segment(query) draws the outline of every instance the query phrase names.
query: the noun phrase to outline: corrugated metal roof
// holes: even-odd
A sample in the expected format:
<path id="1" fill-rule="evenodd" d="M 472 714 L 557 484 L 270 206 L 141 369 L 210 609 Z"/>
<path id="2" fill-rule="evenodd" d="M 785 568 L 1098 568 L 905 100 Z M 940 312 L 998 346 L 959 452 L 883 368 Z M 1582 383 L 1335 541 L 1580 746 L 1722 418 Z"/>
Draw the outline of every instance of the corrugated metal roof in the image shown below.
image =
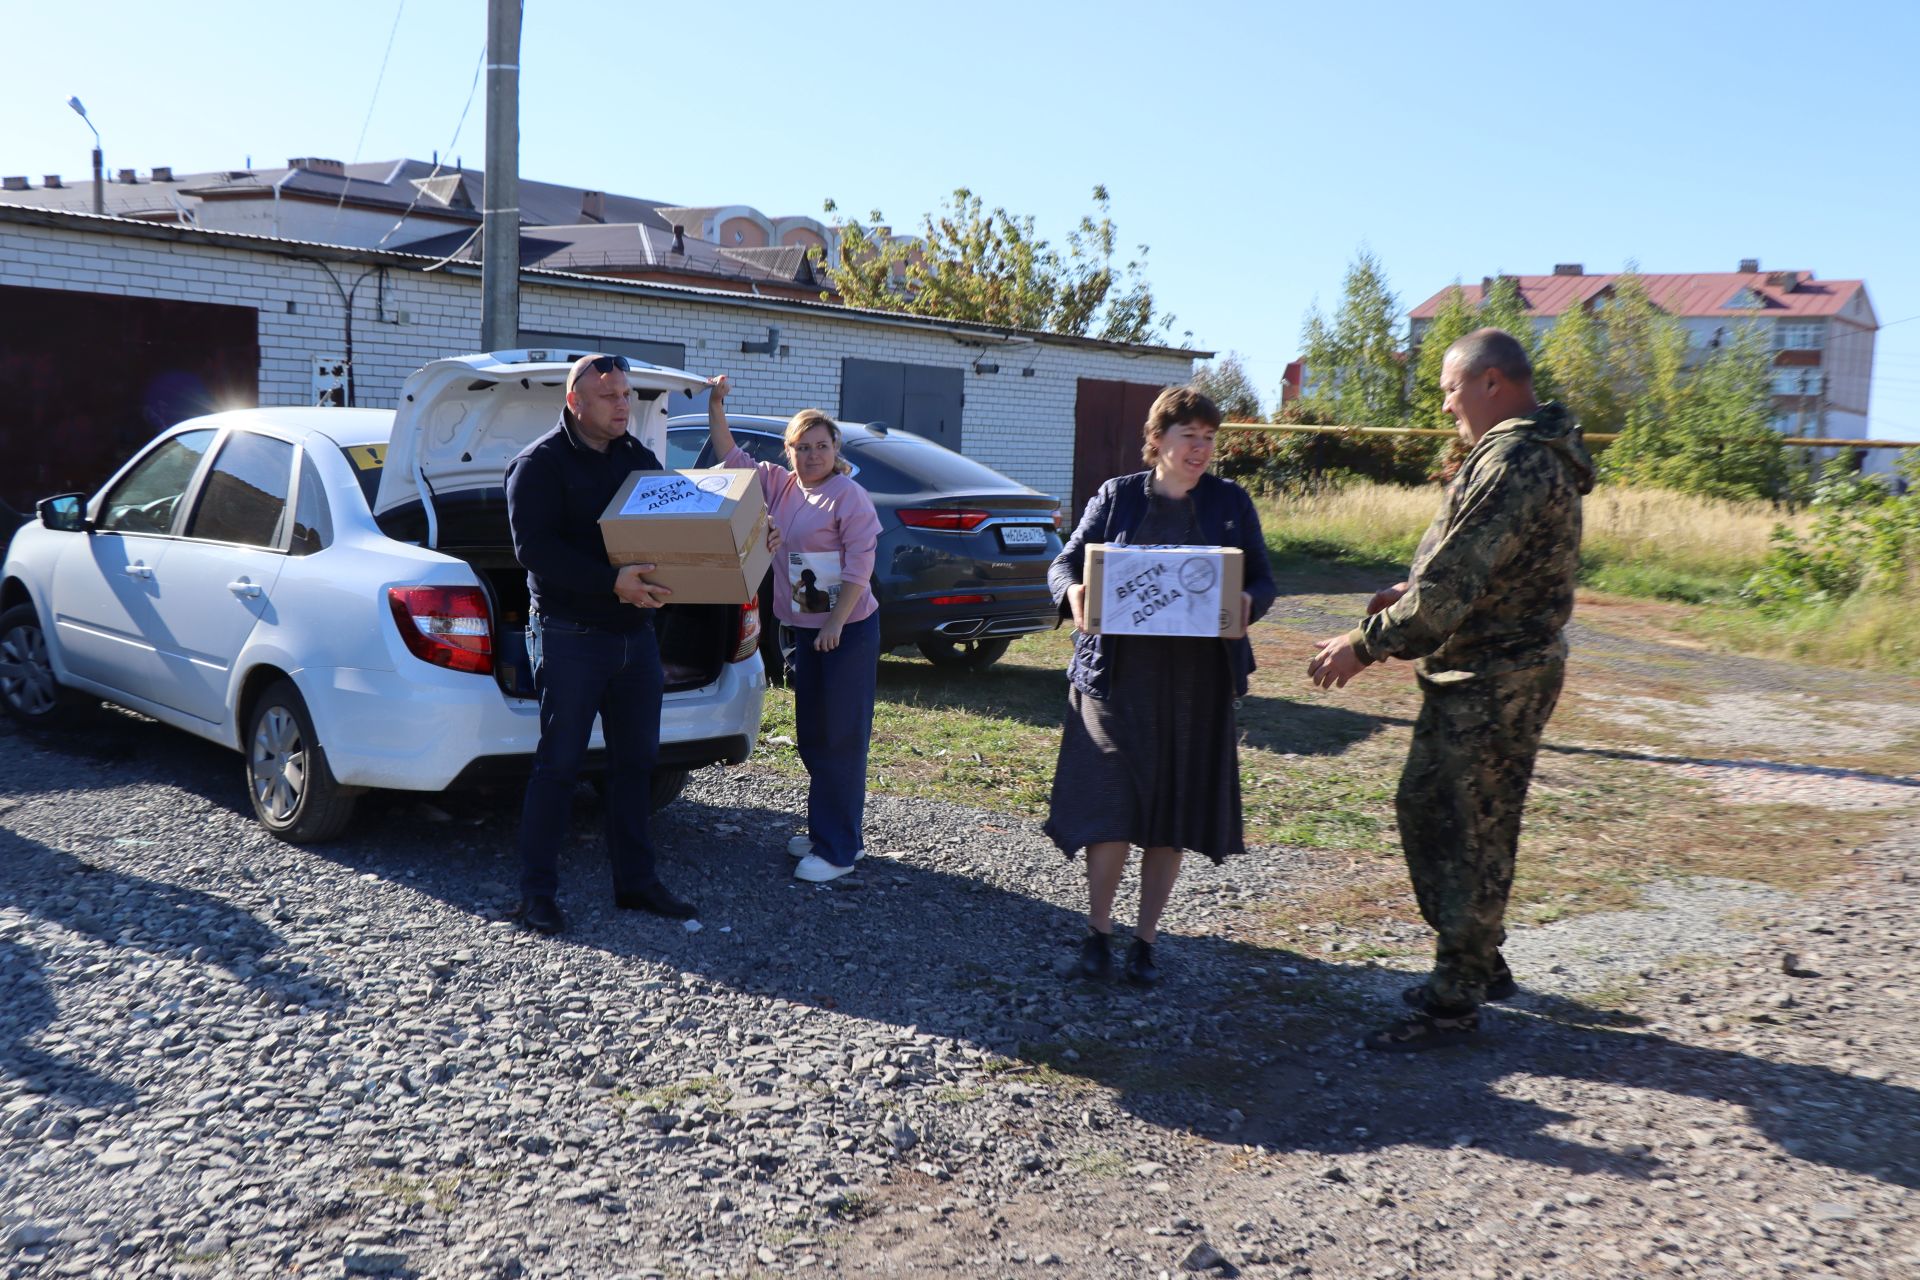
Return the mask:
<path id="1" fill-rule="evenodd" d="M 1837 314 L 1865 289 L 1863 280 L 1817 280 L 1811 272 L 1756 272 L 1645 274 L 1639 276 L 1653 303 L 1668 314 L 1684 317 L 1740 318 L 1751 315 L 1820 317 Z M 1573 305 L 1585 305 L 1617 284 L 1624 274 L 1514 276 L 1523 302 L 1532 314 L 1554 318 Z M 1412 319 L 1432 319 L 1444 304 L 1452 286 L 1436 293 L 1409 313 Z M 1484 294 L 1484 285 L 1459 285 L 1469 306 L 1478 306 Z M 1785 284 L 1786 275 L 1796 278 L 1792 289 Z M 1729 307 L 1736 298 L 1747 305 Z"/>
<path id="2" fill-rule="evenodd" d="M 1212 350 L 1146 343 L 1132 343 L 977 322 L 936 318 L 794 297 L 760 295 L 695 285 L 596 277 L 589 270 L 523 266 L 523 276 L 548 277 L 552 283 L 632 295 L 680 299 L 742 309 L 809 313 L 824 319 L 857 319 L 898 327 L 952 333 L 973 333 L 996 339 L 1025 338 L 1053 345 L 1171 355 L 1204 360 L 1219 354 Z M 430 270 L 434 260 L 418 252 L 291 240 L 252 233 L 207 229 L 74 211 L 13 207 L 0 200 L 0 222 L 96 232 L 163 241 L 203 243 L 285 257 L 392 265 L 407 270 Z M 478 264 L 456 262 L 449 270 L 473 272 Z"/>

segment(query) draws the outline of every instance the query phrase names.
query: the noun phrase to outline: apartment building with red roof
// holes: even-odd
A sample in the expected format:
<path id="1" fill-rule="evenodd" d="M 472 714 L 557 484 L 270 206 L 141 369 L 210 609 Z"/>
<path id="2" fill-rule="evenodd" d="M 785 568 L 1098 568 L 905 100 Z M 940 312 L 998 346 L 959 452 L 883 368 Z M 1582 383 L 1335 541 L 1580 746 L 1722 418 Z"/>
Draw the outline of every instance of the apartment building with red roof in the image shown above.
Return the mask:
<path id="1" fill-rule="evenodd" d="M 1691 359 L 1703 359 L 1743 326 L 1761 326 L 1773 354 L 1774 426 L 1788 435 L 1822 438 L 1864 438 L 1868 433 L 1868 409 L 1877 321 L 1863 280 L 1819 280 L 1810 270 L 1763 271 L 1757 259 L 1743 259 L 1732 273 L 1639 274 L 1651 302 L 1680 321 L 1688 336 Z M 1547 330 L 1572 306 L 1602 310 L 1615 293 L 1622 274 L 1587 274 L 1580 264 L 1558 264 L 1552 274 L 1511 277 L 1538 333 Z M 1416 347 L 1447 300 L 1449 285 L 1410 311 L 1410 340 Z M 1496 283 L 1490 276 L 1477 285 L 1460 285 L 1468 306 L 1477 306 Z"/>

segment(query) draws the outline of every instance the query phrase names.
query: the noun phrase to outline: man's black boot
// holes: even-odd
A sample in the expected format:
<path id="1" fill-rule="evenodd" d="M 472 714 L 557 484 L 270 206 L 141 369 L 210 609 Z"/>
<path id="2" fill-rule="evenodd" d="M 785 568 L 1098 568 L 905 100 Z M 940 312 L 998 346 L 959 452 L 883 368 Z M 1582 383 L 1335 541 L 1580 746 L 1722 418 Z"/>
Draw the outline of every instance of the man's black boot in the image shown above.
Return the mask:
<path id="1" fill-rule="evenodd" d="M 522 900 L 515 914 L 523 928 L 542 934 L 553 935 L 562 932 L 565 927 L 565 921 L 554 897 L 546 895 L 533 895 Z"/>
<path id="2" fill-rule="evenodd" d="M 662 883 L 657 880 L 638 890 L 616 892 L 615 901 L 618 908 L 643 911 L 669 919 L 682 920 L 695 918 L 699 912 L 694 905 L 677 897 Z"/>

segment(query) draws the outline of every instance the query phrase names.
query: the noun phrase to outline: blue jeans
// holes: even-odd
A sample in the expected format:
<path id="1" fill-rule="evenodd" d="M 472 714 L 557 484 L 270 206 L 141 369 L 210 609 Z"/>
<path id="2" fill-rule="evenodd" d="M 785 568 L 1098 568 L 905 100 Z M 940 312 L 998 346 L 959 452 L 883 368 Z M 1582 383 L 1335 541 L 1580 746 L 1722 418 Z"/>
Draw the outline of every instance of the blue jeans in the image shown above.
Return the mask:
<path id="1" fill-rule="evenodd" d="M 808 830 L 817 854 L 837 866 L 850 866 L 863 846 L 863 815 L 869 741 L 872 735 L 879 629 L 877 613 L 861 621 L 845 624 L 838 647 L 824 654 L 813 648 L 818 629 L 790 628 L 796 643 L 791 658 L 798 752 L 809 774 Z"/>
<path id="2" fill-rule="evenodd" d="M 616 893 L 639 891 L 656 882 L 655 856 L 648 832 L 652 774 L 657 758 L 664 681 L 653 622 L 632 632 L 613 632 L 538 613 L 530 615 L 527 633 L 529 655 L 540 700 L 540 738 L 526 792 L 518 839 L 523 897 L 556 895 L 558 853 L 569 828 L 572 794 L 585 760 L 596 714 L 602 723 L 606 750 L 605 835 Z"/>

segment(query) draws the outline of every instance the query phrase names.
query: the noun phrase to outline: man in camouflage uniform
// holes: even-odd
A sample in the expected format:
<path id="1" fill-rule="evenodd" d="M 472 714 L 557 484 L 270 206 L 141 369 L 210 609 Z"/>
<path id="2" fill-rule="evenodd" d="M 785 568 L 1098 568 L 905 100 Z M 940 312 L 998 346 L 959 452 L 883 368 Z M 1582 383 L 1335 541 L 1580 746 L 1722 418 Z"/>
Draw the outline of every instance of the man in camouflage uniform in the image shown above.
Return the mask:
<path id="1" fill-rule="evenodd" d="M 1581 527 L 1581 496 L 1592 488 L 1593 467 L 1575 428 L 1558 404 L 1538 405 L 1525 349 L 1503 330 L 1480 329 L 1455 342 L 1442 365 L 1444 401 L 1469 452 L 1418 550 L 1407 581 L 1376 594 L 1360 627 L 1322 643 L 1308 674 L 1322 688 L 1340 687 L 1366 666 L 1386 658 L 1417 659 L 1423 702 L 1395 804 L 1402 843 L 1422 915 L 1437 934 L 1436 960 L 1429 980 L 1405 993 L 1414 1015 L 1368 1039 L 1368 1047 L 1407 1052 L 1466 1040 L 1478 1030 L 1478 1004 L 1513 994 L 1514 982 L 1500 953 L 1524 802 L 1542 734 L 1562 687 L 1567 650 L 1562 630 L 1572 611 Z"/>

